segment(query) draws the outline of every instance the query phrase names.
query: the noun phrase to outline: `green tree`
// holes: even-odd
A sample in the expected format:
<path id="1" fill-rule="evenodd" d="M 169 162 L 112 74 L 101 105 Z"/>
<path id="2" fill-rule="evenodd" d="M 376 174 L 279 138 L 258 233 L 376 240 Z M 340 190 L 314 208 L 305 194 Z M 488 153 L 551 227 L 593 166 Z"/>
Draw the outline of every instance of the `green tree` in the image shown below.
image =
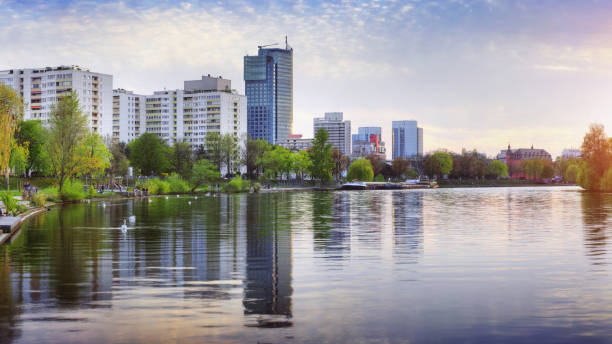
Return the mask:
<path id="1" fill-rule="evenodd" d="M 248 178 L 253 179 L 257 177 L 262 171 L 262 166 L 260 162 L 265 152 L 271 150 L 272 146 L 266 140 L 262 139 L 252 139 L 248 137 L 245 144 L 245 149 L 243 157 L 243 162 L 246 166 Z"/>
<path id="2" fill-rule="evenodd" d="M 89 133 L 87 117 L 83 113 L 80 107 L 77 96 L 75 92 L 71 92 L 70 94 L 61 98 L 51 112 L 49 118 L 49 141 L 46 147 L 50 162 L 52 172 L 58 180 L 59 190 L 61 193 L 65 181 L 70 178 L 76 175 L 79 171 L 82 160 L 79 154 L 79 149 Z"/>
<path id="3" fill-rule="evenodd" d="M 220 174 L 216 166 L 211 162 L 205 159 L 200 159 L 193 164 L 191 175 L 192 191 L 193 192 L 200 186 L 210 184 L 215 182 L 220 179 Z"/>
<path id="4" fill-rule="evenodd" d="M 332 170 L 334 166 L 334 162 L 332 156 L 332 145 L 327 142 L 329 134 L 325 129 L 321 128 L 316 132 L 312 147 L 311 148 L 309 153 L 312 163 L 311 177 L 323 183 L 329 183 L 332 178 Z"/>
<path id="5" fill-rule="evenodd" d="M 499 160 L 492 160 L 489 164 L 487 168 L 488 174 L 498 179 L 503 178 L 508 176 L 508 169 L 506 164 Z"/>
<path id="6" fill-rule="evenodd" d="M 188 179 L 192 170 L 193 164 L 193 152 L 191 147 L 188 142 L 177 142 L 172 146 L 171 151 L 170 158 L 170 162 L 174 171 L 184 178 Z"/>
<path id="7" fill-rule="evenodd" d="M 424 168 L 425 172 L 428 176 L 433 177 L 440 177 L 444 175 L 448 175 L 452 171 L 453 167 L 453 161 L 451 155 L 445 152 L 436 152 L 425 157 Z"/>
<path id="8" fill-rule="evenodd" d="M 150 175 L 154 174 L 158 175 L 169 170 L 170 166 L 168 159 L 168 146 L 163 140 L 156 135 L 151 133 L 145 133 L 128 144 L 129 152 L 129 158 L 133 166 L 139 170 L 144 175 Z"/>
<path id="9" fill-rule="evenodd" d="M 548 179 L 554 177 L 554 167 L 549 163 L 543 163 L 542 173 L 541 174 L 541 178 Z"/>
<path id="10" fill-rule="evenodd" d="M 580 166 L 577 162 L 568 166 L 563 177 L 565 181 L 571 183 L 575 183 L 577 178 L 578 172 L 580 168 Z"/>
<path id="11" fill-rule="evenodd" d="M 221 136 L 221 144 L 222 160 L 226 167 L 228 176 L 232 175 L 236 165 L 239 158 L 239 148 L 236 136 L 228 133 Z"/>
<path id="12" fill-rule="evenodd" d="M 266 151 L 262 157 L 259 163 L 263 166 L 264 172 L 264 176 L 268 179 L 277 179 L 280 174 L 281 177 L 286 174 L 288 178 L 290 172 L 293 168 L 293 158 L 292 154 L 288 150 L 281 146 L 275 146 L 273 150 Z"/>
<path id="13" fill-rule="evenodd" d="M 77 155 L 79 159 L 79 165 L 77 169 L 77 174 L 93 177 L 102 173 L 111 165 L 112 154 L 105 145 L 100 135 L 96 133 L 92 133 L 87 135 L 83 141 L 77 149 Z"/>
<path id="14" fill-rule="evenodd" d="M 110 153 L 112 154 L 112 158 L 108 173 L 114 178 L 116 176 L 126 176 L 130 165 L 129 159 L 128 161 L 127 156 L 127 145 L 122 142 L 111 143 Z"/>
<path id="15" fill-rule="evenodd" d="M 12 149 L 10 159 L 10 166 L 15 174 L 22 174 L 26 173 L 28 164 L 28 159 L 29 153 L 27 144 L 19 145 L 15 144 Z"/>
<path id="16" fill-rule="evenodd" d="M 343 172 L 347 170 L 349 163 L 349 158 L 343 155 L 338 149 L 334 148 L 332 150 L 332 157 L 334 164 L 332 170 L 332 175 L 336 178 L 334 179 L 339 180 Z"/>
<path id="17" fill-rule="evenodd" d="M 372 181 L 374 174 L 371 162 L 367 159 L 361 158 L 356 160 L 349 166 L 347 175 L 347 179 L 350 181 L 356 180 L 361 181 L 368 182 Z"/>
<path id="18" fill-rule="evenodd" d="M 0 82 L 0 173 L 5 176 L 7 191 L 9 188 L 9 178 L 11 157 L 11 153 L 16 143 L 14 139 L 18 125 L 23 116 L 23 102 L 21 97 L 10 87 Z"/>
<path id="19" fill-rule="evenodd" d="M 21 122 L 15 137 L 19 146 L 28 146 L 28 156 L 25 173 L 29 175 L 33 172 L 38 172 L 44 174 L 49 173 L 50 166 L 49 157 L 45 148 L 48 141 L 47 137 L 48 135 L 40 120 L 27 120 Z"/>
<path id="20" fill-rule="evenodd" d="M 312 168 L 312 162 L 310 156 L 307 151 L 303 150 L 295 153 L 292 153 L 293 157 L 293 169 L 296 175 L 299 176 L 300 180 L 304 180 L 304 176 L 310 172 Z"/>

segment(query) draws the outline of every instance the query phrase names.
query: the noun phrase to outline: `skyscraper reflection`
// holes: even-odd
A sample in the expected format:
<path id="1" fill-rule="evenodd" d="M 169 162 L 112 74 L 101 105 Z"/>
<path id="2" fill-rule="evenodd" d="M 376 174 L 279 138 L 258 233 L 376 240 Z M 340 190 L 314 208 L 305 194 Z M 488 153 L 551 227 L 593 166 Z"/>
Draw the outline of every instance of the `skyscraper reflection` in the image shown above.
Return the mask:
<path id="1" fill-rule="evenodd" d="M 406 258 L 415 262 L 418 256 L 422 255 L 423 251 L 423 192 L 393 192 L 392 197 L 392 210 L 393 218 L 392 222 L 393 234 L 393 251 L 395 256 Z"/>

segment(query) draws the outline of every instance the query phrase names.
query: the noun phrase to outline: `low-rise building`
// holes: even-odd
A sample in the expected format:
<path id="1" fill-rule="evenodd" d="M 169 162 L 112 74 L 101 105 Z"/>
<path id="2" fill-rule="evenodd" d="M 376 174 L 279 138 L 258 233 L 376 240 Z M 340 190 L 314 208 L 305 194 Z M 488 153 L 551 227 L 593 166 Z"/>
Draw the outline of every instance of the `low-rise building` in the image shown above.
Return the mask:
<path id="1" fill-rule="evenodd" d="M 552 163 L 552 157 L 545 149 L 536 149 L 532 146 L 531 148 L 526 148 L 512 149 L 509 144 L 507 149 L 502 151 L 497 155 L 497 159 L 500 160 L 506 164 L 508 168 L 508 173 L 510 178 L 522 178 L 526 177 L 522 171 L 521 166 L 521 162 L 525 160 L 540 159 L 548 161 Z"/>
<path id="2" fill-rule="evenodd" d="M 290 134 L 287 138 L 278 141 L 278 145 L 279 145 L 293 152 L 310 149 L 312 146 L 312 140 L 314 139 L 308 138 L 302 138 L 302 134 Z"/>

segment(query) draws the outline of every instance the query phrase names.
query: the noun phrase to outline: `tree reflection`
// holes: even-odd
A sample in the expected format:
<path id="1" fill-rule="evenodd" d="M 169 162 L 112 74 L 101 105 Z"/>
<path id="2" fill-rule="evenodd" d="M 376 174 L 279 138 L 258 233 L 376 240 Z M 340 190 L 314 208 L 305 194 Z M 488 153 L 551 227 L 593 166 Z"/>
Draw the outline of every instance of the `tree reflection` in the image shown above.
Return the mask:
<path id="1" fill-rule="evenodd" d="M 587 255 L 593 260 L 593 264 L 605 264 L 604 257 L 606 253 L 607 236 L 607 231 L 609 226 L 608 215 L 612 209 L 612 194 L 593 192 L 581 192 L 582 216 L 585 227 L 584 234 L 585 246 L 587 250 Z"/>

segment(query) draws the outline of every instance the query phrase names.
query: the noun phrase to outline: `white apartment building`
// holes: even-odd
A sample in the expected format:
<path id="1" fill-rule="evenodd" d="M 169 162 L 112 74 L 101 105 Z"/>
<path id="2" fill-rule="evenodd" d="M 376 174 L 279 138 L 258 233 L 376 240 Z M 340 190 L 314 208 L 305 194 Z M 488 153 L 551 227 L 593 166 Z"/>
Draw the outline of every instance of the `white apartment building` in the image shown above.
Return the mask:
<path id="1" fill-rule="evenodd" d="M 81 108 L 88 118 L 91 129 L 103 136 L 112 135 L 112 104 L 113 98 L 112 75 L 91 72 L 76 66 L 53 67 L 22 69 L 15 69 L 0 71 L 0 82 L 10 86 L 20 93 L 25 104 L 24 119 L 40 119 L 44 122 L 48 121 L 52 107 L 56 104 L 58 99 L 72 91 L 76 92 Z"/>
<path id="2" fill-rule="evenodd" d="M 347 156 L 351 154 L 351 121 L 343 121 L 343 112 L 327 112 L 323 118 L 314 118 L 314 131 L 315 137 L 318 130 L 322 128 L 326 129 L 329 135 L 328 142 L 332 144 L 333 147 L 339 150 L 342 154 Z"/>
<path id="3" fill-rule="evenodd" d="M 113 91 L 113 111 L 112 134 L 113 142 L 121 142 L 128 143 L 138 137 L 145 132 L 146 126 L 146 96 L 134 94 L 133 92 L 122 89 L 117 89 Z"/>
<path id="4" fill-rule="evenodd" d="M 155 134 L 170 144 L 181 141 L 189 142 L 194 148 L 205 143 L 207 133 L 233 134 L 242 145 L 242 138 L 246 136 L 247 129 L 246 108 L 246 97 L 231 90 L 231 81 L 220 77 L 212 77 L 208 75 L 199 80 L 184 81 L 184 89 L 157 91 L 150 95 L 137 95 L 132 92 L 120 89 L 114 90 L 113 119 L 113 137 L 114 141 L 128 142 L 146 132 Z"/>

